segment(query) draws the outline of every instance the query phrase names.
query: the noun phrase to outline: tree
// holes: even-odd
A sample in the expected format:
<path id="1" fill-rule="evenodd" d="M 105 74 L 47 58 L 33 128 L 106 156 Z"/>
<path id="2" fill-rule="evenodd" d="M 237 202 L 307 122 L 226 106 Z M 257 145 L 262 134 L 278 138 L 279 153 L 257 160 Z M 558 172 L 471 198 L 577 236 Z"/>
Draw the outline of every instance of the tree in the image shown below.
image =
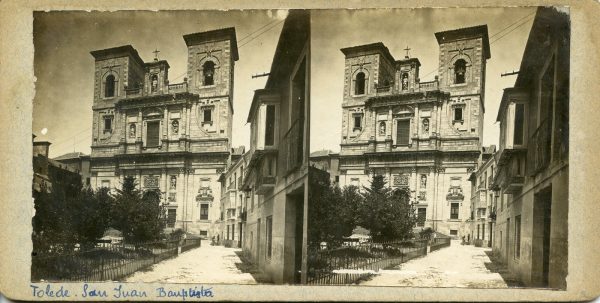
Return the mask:
<path id="1" fill-rule="evenodd" d="M 353 230 L 356 226 L 356 206 L 361 198 L 356 187 L 346 187 L 342 190 L 337 186 L 332 186 L 328 178 L 320 178 L 311 178 L 309 196 L 308 225 L 308 238 L 310 247 L 319 247 L 321 242 L 327 242 L 330 247 L 335 247 L 341 245 L 345 238 L 351 235 Z"/>
<path id="2" fill-rule="evenodd" d="M 90 247 L 94 245 L 97 239 L 101 238 L 108 227 L 110 223 L 110 209 L 112 205 L 113 198 L 111 196 L 108 188 L 99 188 L 96 192 L 88 188 L 80 191 L 75 199 L 72 199 L 69 207 L 70 219 L 77 242 L 84 246 Z"/>
<path id="3" fill-rule="evenodd" d="M 32 232 L 33 253 L 56 252 L 60 252 L 66 245 L 75 243 L 69 218 L 65 192 L 60 186 L 53 186 L 51 192 L 44 188 L 39 192 L 34 194 L 34 202 L 35 214 L 32 220 L 33 234 Z"/>
<path id="4" fill-rule="evenodd" d="M 160 201 L 160 192 L 157 190 L 150 190 L 142 191 L 136 188 L 135 179 L 129 176 L 124 178 L 122 189 L 118 190 L 114 198 L 114 205 L 112 209 L 112 221 L 111 226 L 121 231 L 125 240 L 132 242 L 138 242 L 156 240 L 161 237 L 161 232 L 165 222 L 165 214 L 164 207 Z"/>
<path id="5" fill-rule="evenodd" d="M 357 208 L 358 212 L 358 224 L 363 227 L 369 230 L 373 241 L 381 241 L 400 240 L 412 238 L 413 234 L 412 229 L 416 222 L 416 218 L 413 207 L 410 202 L 410 195 L 407 189 L 397 189 L 393 190 L 385 186 L 386 182 L 384 177 L 380 175 L 374 175 L 371 181 L 370 187 L 364 187 L 365 193 Z"/>

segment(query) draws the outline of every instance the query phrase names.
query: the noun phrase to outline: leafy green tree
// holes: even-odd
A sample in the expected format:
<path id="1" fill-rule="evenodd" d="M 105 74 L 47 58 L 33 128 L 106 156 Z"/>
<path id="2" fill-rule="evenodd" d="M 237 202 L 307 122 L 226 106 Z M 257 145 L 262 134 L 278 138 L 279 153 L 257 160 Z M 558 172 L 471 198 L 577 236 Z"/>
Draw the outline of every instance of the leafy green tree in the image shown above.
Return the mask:
<path id="1" fill-rule="evenodd" d="M 358 212 L 357 220 L 359 225 L 369 230 L 374 242 L 409 239 L 413 236 L 412 229 L 416 222 L 416 218 L 413 207 L 410 202 L 410 195 L 407 189 L 397 189 L 393 190 L 386 186 L 386 182 L 384 177 L 380 175 L 373 175 L 371 182 L 370 187 L 364 187 L 365 192 L 361 201 L 357 208 Z"/>

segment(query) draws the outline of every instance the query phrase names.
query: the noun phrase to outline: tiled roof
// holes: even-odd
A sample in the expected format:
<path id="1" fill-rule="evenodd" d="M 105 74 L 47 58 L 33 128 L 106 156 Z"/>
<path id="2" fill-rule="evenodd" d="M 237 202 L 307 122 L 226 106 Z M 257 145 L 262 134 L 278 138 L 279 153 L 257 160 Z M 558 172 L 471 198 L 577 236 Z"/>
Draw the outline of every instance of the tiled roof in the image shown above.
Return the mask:
<path id="1" fill-rule="evenodd" d="M 320 150 L 318 151 L 312 152 L 310 155 L 310 157 L 316 157 L 329 156 L 327 155 L 334 153 L 330 150 Z"/>
<path id="2" fill-rule="evenodd" d="M 83 156 L 85 156 L 87 155 L 81 152 L 72 152 L 70 153 L 64 154 L 60 156 L 53 158 L 52 160 L 60 161 L 61 160 L 72 159 L 79 158 Z"/>

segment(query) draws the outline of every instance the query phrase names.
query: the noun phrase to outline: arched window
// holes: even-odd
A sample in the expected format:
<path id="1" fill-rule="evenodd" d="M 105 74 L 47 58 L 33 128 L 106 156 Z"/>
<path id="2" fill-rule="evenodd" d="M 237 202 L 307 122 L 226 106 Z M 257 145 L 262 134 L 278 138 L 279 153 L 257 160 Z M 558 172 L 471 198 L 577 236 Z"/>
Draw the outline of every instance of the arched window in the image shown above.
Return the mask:
<path id="1" fill-rule="evenodd" d="M 365 94 L 366 78 L 365 74 L 363 72 L 359 72 L 356 76 L 355 81 L 355 95 L 360 95 Z"/>
<path id="2" fill-rule="evenodd" d="M 214 78 L 215 66 L 214 62 L 210 61 L 206 61 L 203 65 L 203 71 L 202 69 L 203 77 L 203 85 L 205 86 L 214 85 Z"/>
<path id="3" fill-rule="evenodd" d="M 108 75 L 105 80 L 105 97 L 114 97 L 115 95 L 115 85 L 116 81 L 115 80 L 115 76 L 111 74 L 112 75 Z"/>
<path id="4" fill-rule="evenodd" d="M 151 76 L 151 92 L 156 92 L 158 88 L 158 76 L 155 74 Z"/>
<path id="5" fill-rule="evenodd" d="M 465 60 L 461 59 L 460 59 L 455 62 L 454 67 L 455 79 L 454 83 L 456 84 L 465 83 L 466 68 L 466 64 Z"/>

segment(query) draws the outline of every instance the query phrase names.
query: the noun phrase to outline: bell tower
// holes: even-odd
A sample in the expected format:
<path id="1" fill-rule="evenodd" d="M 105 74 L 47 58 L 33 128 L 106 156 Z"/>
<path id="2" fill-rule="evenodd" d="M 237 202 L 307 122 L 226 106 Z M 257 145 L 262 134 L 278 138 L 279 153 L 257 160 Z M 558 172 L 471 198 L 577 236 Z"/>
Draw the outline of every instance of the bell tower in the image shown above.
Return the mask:
<path id="1" fill-rule="evenodd" d="M 234 68 L 235 62 L 239 59 L 235 28 L 234 27 L 190 34 L 183 36 L 188 49 L 187 84 L 190 92 L 199 96 L 199 100 L 192 110 L 192 122 L 190 132 L 190 139 L 216 139 L 227 140 L 227 150 L 229 150 L 231 142 L 233 107 Z"/>
<path id="2" fill-rule="evenodd" d="M 440 89 L 450 93 L 450 99 L 447 105 L 448 124 L 452 125 L 452 131 L 447 134 L 454 136 L 478 138 L 479 144 L 481 145 L 483 130 L 483 116 L 485 109 L 485 86 L 486 60 L 491 58 L 487 24 L 471 27 L 458 29 L 435 33 L 439 46 L 439 68 L 438 72 Z"/>

